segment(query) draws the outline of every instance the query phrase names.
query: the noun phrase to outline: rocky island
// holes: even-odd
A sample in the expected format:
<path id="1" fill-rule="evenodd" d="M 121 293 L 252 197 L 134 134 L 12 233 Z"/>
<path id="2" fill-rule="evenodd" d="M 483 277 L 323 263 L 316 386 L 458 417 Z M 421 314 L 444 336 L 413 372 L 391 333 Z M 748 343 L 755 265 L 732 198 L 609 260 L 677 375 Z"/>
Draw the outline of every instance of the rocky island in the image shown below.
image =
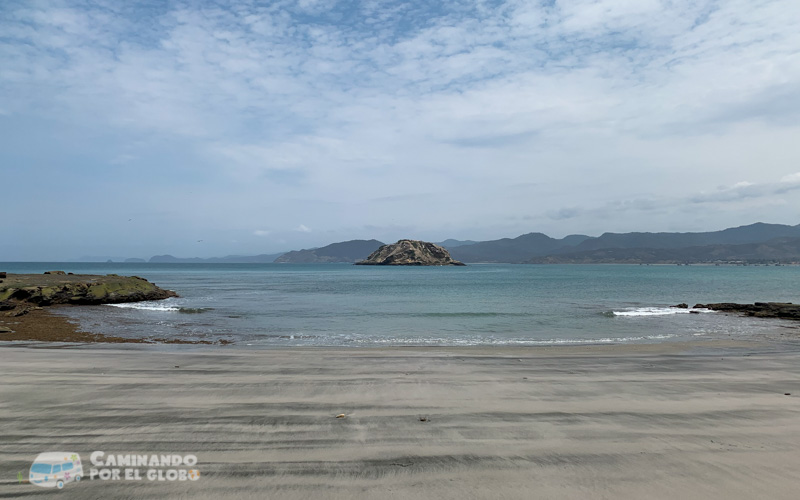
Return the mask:
<path id="1" fill-rule="evenodd" d="M 433 243 L 416 240 L 403 239 L 393 244 L 383 245 L 368 256 L 366 260 L 356 262 L 355 265 L 383 265 L 406 266 L 464 266 L 464 263 L 454 260 L 446 249 Z"/>

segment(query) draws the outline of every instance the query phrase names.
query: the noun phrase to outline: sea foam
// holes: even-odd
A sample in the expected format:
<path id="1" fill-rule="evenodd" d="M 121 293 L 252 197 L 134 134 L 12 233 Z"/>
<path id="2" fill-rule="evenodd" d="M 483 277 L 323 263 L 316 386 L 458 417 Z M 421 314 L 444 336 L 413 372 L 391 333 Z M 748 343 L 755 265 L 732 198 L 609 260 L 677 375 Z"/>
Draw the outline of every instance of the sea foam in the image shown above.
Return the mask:
<path id="1" fill-rule="evenodd" d="M 713 312 L 706 309 L 692 309 L 669 307 L 643 307 L 641 308 L 635 308 L 623 311 L 612 311 L 613 316 L 631 317 L 650 316 L 661 316 L 679 314 L 688 314 L 693 311 L 699 313 Z"/>
<path id="2" fill-rule="evenodd" d="M 160 303 L 144 302 L 139 302 L 135 303 L 105 304 L 109 306 L 126 309 L 144 310 L 149 311 L 168 312 L 191 313 L 202 313 L 213 308 L 198 308 L 182 307 Z"/>

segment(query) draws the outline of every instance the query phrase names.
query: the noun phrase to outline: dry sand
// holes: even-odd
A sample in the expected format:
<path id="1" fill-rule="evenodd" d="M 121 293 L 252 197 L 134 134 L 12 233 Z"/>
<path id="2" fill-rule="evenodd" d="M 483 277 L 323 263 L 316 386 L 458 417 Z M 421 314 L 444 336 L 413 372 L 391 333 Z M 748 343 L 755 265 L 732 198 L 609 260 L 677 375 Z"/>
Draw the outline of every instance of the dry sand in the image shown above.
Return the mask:
<path id="1" fill-rule="evenodd" d="M 273 498 L 452 498 L 797 499 L 800 493 L 800 350 L 783 345 L 705 344 L 691 345 L 550 349 L 503 348 L 299 349 L 249 351 L 232 348 L 99 345 L 61 348 L 54 344 L 0 346 L 0 498 Z M 92 450 L 114 453 L 196 453 L 201 479 L 183 483 L 81 481 L 58 492 L 16 482 L 38 453 L 53 450 L 78 452 L 87 468 Z"/>

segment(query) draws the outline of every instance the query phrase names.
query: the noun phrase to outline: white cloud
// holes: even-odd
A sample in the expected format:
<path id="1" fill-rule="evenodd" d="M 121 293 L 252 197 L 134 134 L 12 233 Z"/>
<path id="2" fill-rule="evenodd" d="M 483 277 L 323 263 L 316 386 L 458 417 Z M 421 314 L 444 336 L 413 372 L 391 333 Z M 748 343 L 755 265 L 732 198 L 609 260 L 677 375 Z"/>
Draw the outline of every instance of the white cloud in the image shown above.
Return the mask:
<path id="1" fill-rule="evenodd" d="M 260 237 L 267 236 L 271 234 L 271 231 L 267 230 L 259 229 L 253 231 L 253 234 Z"/>
<path id="2" fill-rule="evenodd" d="M 780 182 L 785 183 L 800 183 L 800 172 L 798 172 L 793 174 L 787 175 L 782 178 Z"/>
<path id="3" fill-rule="evenodd" d="M 374 0 L 360 4 L 313 0 L 262 5 L 214 3 L 148 8 L 125 4 L 84 2 L 79 5 L 53 0 L 6 7 L 0 21 L 0 119 L 23 138 L 43 137 L 59 158 L 80 159 L 52 164 L 69 169 L 74 182 L 91 187 L 134 163 L 158 174 L 125 179 L 125 188 L 144 196 L 182 199 L 181 223 L 228 225 L 234 219 L 242 232 L 258 226 L 266 213 L 280 218 L 296 239 L 307 229 L 351 231 L 353 227 L 413 227 L 430 232 L 477 227 L 473 239 L 546 229 L 524 221 L 505 228 L 499 222 L 521 214 L 561 216 L 555 230 L 587 232 L 606 223 L 593 211 L 552 207 L 613 206 L 621 200 L 679 200 L 658 209 L 677 218 L 680 210 L 706 198 L 729 208 L 707 216 L 711 226 L 735 225 L 743 207 L 760 199 L 765 178 L 795 184 L 800 156 L 800 65 L 793 48 L 800 46 L 800 4 L 776 1 L 602 0 L 544 3 L 513 0 L 490 6 L 481 1 L 422 5 Z M 771 220 L 800 209 L 800 202 L 774 186 L 766 190 L 789 205 L 756 213 Z M 643 229 L 655 222 L 629 209 L 613 222 L 628 230 Z M 20 139 L 9 157 L 31 155 L 31 145 Z M 718 183 L 749 178 L 756 185 L 716 189 Z M 413 199 L 424 194 L 428 203 L 370 202 L 375 199 Z M 175 194 L 175 186 L 187 182 L 190 193 Z M 72 134 L 87 138 L 84 144 L 64 138 Z"/>
<path id="4" fill-rule="evenodd" d="M 311 231 L 312 230 L 308 227 L 302 224 L 301 224 L 295 228 L 295 231 L 305 233 L 310 233 Z"/>

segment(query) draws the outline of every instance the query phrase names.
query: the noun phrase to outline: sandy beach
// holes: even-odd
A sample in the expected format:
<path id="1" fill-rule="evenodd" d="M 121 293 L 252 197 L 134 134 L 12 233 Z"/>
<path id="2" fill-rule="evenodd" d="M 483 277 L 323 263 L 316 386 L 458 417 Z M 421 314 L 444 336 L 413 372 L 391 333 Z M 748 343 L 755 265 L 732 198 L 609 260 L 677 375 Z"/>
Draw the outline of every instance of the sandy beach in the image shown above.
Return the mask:
<path id="1" fill-rule="evenodd" d="M 0 498 L 169 498 L 616 498 L 797 498 L 800 480 L 800 349 L 774 344 L 708 342 L 689 344 L 553 348 L 444 348 L 243 350 L 231 347 L 114 345 L 5 344 L 0 350 L 3 382 L 0 386 L 0 465 Z M 78 453 L 88 470 L 92 451 L 110 454 L 196 454 L 198 481 L 106 481 L 85 479 L 57 491 L 18 482 L 38 453 L 55 450 Z"/>

